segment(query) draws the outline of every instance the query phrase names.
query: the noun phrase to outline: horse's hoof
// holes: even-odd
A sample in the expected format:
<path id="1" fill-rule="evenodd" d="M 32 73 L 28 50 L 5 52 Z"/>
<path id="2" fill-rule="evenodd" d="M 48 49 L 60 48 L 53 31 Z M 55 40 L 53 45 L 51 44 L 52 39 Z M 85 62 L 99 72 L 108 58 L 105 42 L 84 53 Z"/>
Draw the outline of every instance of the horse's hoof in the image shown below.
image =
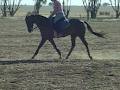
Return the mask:
<path id="1" fill-rule="evenodd" d="M 33 60 L 34 58 L 35 57 L 30 58 Z"/>
<path id="2" fill-rule="evenodd" d="M 67 59 L 68 59 L 68 57 L 64 58 Z"/>
<path id="3" fill-rule="evenodd" d="M 91 59 L 89 60 L 93 60 L 92 56 L 88 57 Z"/>
<path id="4" fill-rule="evenodd" d="M 62 57 L 59 57 L 59 59 L 62 59 Z"/>

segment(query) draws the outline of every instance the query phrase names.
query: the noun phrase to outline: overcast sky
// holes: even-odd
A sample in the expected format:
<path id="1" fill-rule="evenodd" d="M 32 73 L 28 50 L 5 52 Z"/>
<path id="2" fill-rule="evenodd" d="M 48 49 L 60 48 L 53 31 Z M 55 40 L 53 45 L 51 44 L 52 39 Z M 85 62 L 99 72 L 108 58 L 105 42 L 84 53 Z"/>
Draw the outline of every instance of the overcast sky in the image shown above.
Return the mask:
<path id="1" fill-rule="evenodd" d="M 78 6 L 83 4 L 82 1 L 83 0 L 71 0 L 71 5 L 77 5 Z M 33 5 L 34 5 L 34 1 L 32 0 L 22 0 L 22 4 Z M 102 3 L 107 2 L 109 2 L 109 0 L 102 0 Z M 46 5 L 48 5 L 48 3 L 52 0 L 47 0 L 47 4 Z M 64 0 L 58 0 L 62 2 Z M 68 0 L 66 0 L 66 1 L 67 1 Z"/>

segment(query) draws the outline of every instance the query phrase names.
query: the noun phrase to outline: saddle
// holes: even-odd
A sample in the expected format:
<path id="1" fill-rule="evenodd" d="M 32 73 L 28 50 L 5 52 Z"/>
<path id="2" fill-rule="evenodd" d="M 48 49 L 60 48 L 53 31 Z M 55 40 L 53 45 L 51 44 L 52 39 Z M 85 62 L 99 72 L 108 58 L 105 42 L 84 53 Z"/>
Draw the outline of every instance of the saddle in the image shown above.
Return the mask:
<path id="1" fill-rule="evenodd" d="M 59 20 L 55 23 L 54 22 L 54 17 L 52 17 L 50 21 L 52 26 L 57 33 L 60 34 L 58 33 L 63 33 L 65 30 L 66 29 L 70 26 L 69 20 L 65 18 L 64 17 Z"/>

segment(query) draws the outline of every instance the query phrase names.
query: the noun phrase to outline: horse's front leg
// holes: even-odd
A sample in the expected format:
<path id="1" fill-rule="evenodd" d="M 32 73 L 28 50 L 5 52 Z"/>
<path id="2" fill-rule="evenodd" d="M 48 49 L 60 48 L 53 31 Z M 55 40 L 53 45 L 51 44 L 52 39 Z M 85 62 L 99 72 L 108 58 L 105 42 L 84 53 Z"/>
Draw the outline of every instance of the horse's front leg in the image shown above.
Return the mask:
<path id="1" fill-rule="evenodd" d="M 39 50 L 44 44 L 46 41 L 46 39 L 42 39 L 41 42 L 40 42 L 38 47 L 36 51 L 32 57 L 33 60 L 37 54 L 38 54 Z"/>
<path id="2" fill-rule="evenodd" d="M 55 50 L 56 48 L 56 50 L 60 57 L 61 60 L 62 56 L 61 58 L 61 52 L 60 51 L 57 47 L 53 39 L 49 39 L 50 42 L 53 46 Z"/>

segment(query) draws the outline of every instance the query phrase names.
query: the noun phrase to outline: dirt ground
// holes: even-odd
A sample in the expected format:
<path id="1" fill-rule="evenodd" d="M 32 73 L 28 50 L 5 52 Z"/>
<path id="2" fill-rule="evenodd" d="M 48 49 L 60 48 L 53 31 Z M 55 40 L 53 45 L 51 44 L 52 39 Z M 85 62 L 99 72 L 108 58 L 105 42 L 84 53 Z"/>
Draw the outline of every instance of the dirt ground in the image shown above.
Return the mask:
<path id="1" fill-rule="evenodd" d="M 69 51 L 71 45 L 70 38 L 69 36 L 64 38 L 56 39 L 54 39 L 59 49 L 61 50 L 63 59 L 60 60 L 57 54 L 50 43 L 48 42 L 45 44 L 43 48 L 41 48 L 39 53 L 35 59 L 36 60 L 30 60 L 31 57 L 34 53 L 37 48 L 38 45 L 41 38 L 40 39 L 40 34 L 38 30 L 36 30 L 32 33 L 30 35 L 27 31 L 26 25 L 25 24 L 24 17 L 12 17 L 8 18 L 0 18 L 0 90 L 120 90 L 120 24 L 120 20 L 108 21 L 107 20 L 103 22 L 102 20 L 98 21 L 94 20 L 94 21 L 89 22 L 90 24 L 96 32 L 102 32 L 106 33 L 106 39 L 99 38 L 93 35 L 89 32 L 87 30 L 86 37 L 87 41 L 89 44 L 90 52 L 94 59 L 93 61 L 89 60 L 84 46 L 78 38 L 77 37 L 76 46 L 72 54 L 68 60 L 64 60 L 65 57 Z"/>

